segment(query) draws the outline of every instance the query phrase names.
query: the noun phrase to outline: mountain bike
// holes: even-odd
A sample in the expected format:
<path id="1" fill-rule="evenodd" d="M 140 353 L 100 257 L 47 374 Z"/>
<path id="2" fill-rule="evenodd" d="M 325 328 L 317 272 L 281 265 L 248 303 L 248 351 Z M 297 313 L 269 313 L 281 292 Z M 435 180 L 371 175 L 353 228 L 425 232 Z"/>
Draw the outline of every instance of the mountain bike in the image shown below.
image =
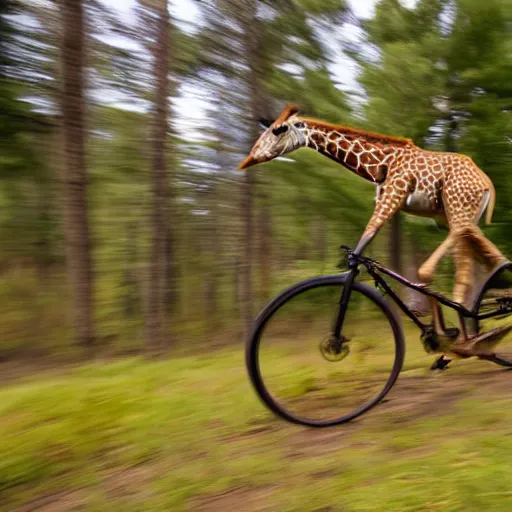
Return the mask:
<path id="1" fill-rule="evenodd" d="M 346 253 L 347 272 L 308 279 L 293 285 L 271 301 L 259 314 L 246 346 L 246 364 L 252 384 L 263 403 L 278 416 L 291 422 L 313 427 L 326 427 L 346 423 L 363 414 L 379 403 L 392 388 L 402 369 L 405 352 L 404 334 L 397 308 L 420 329 L 420 339 L 426 352 L 441 354 L 431 368 L 444 371 L 451 360 L 446 358 L 447 353 L 463 359 L 473 357 L 507 367 L 512 367 L 512 323 L 506 319 L 512 314 L 512 262 L 506 262 L 491 272 L 473 296 L 472 307 L 468 308 L 421 283 L 414 283 L 371 258 L 357 254 L 350 248 L 341 246 Z M 421 320 L 421 315 L 406 304 L 385 278 L 401 283 L 405 289 L 423 294 L 458 320 L 459 327 L 445 327 L 443 314 L 440 320 L 442 331 Z M 374 286 L 355 278 L 365 269 Z"/>

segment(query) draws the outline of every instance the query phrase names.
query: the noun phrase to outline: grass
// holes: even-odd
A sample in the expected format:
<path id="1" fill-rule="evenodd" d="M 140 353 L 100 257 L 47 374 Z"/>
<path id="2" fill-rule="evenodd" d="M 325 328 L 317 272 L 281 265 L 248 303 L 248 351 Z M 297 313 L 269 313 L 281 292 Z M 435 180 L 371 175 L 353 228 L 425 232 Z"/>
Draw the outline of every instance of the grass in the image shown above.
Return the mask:
<path id="1" fill-rule="evenodd" d="M 507 511 L 512 509 L 512 468 L 508 456 L 512 451 L 512 375 L 484 362 L 462 362 L 439 376 L 426 370 L 433 357 L 425 357 L 413 338 L 409 341 L 406 367 L 389 400 L 350 425 L 324 430 L 312 430 L 288 424 L 272 416 L 260 404 L 248 382 L 244 365 L 242 347 L 225 349 L 213 353 L 153 362 L 135 358 L 115 362 L 89 364 L 48 375 L 26 377 L 0 390 L 0 510 L 90 511 L 271 510 L 407 511 L 426 510 L 459 511 Z"/>

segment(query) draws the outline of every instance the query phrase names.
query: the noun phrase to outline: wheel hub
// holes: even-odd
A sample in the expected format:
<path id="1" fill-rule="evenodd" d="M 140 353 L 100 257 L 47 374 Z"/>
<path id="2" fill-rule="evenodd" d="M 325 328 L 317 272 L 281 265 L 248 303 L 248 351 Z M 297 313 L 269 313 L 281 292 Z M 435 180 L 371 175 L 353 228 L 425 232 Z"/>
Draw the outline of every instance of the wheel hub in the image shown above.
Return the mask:
<path id="1" fill-rule="evenodd" d="M 325 359 L 331 362 L 335 362 L 340 361 L 348 355 L 350 351 L 349 347 L 347 343 L 348 339 L 342 337 L 338 339 L 332 335 L 329 335 L 320 342 L 319 346 L 320 352 Z"/>

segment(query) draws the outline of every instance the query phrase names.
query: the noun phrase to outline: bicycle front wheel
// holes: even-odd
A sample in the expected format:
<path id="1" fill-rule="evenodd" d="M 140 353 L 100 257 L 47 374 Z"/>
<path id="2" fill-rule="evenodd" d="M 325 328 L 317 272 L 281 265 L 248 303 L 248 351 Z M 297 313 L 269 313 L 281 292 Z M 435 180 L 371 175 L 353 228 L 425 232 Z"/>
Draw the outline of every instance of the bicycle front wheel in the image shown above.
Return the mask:
<path id="1" fill-rule="evenodd" d="M 342 333 L 349 340 L 338 354 L 326 349 L 339 308 L 339 302 L 346 279 L 345 274 L 314 278 L 300 283 L 288 289 L 271 302 L 260 314 L 246 348 L 246 363 L 251 380 L 258 395 L 273 412 L 291 422 L 314 427 L 326 427 L 348 422 L 372 408 L 387 394 L 395 382 L 402 367 L 405 352 L 403 335 L 398 318 L 379 292 L 364 283 L 354 282 Z"/>

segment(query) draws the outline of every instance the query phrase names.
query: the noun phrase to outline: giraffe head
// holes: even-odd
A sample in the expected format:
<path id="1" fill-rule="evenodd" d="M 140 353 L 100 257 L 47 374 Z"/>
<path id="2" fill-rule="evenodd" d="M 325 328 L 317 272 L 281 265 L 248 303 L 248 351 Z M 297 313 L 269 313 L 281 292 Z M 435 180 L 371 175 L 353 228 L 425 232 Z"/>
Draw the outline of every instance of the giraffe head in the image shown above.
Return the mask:
<path id="1" fill-rule="evenodd" d="M 269 161 L 279 156 L 297 149 L 306 144 L 306 139 L 302 130 L 304 124 L 296 117 L 299 112 L 299 108 L 294 105 L 287 105 L 279 116 L 274 122 L 268 124 L 267 128 L 257 140 L 246 159 L 239 165 L 239 169 L 245 169 L 252 166 Z"/>

